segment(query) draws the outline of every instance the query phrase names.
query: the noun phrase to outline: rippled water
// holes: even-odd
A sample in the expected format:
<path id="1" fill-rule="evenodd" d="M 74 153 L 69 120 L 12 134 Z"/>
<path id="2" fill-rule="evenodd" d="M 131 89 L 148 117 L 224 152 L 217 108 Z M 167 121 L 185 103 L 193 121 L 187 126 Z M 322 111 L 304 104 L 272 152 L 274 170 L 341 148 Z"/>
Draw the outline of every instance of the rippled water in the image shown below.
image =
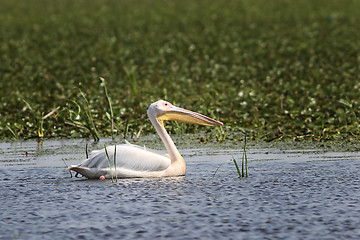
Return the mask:
<path id="1" fill-rule="evenodd" d="M 240 159 L 242 151 L 230 149 L 187 149 L 181 150 L 188 166 L 187 177 L 179 178 L 149 179 L 127 179 L 116 182 L 71 178 L 65 167 L 64 160 L 68 165 L 79 163 L 84 156 L 84 141 L 74 140 L 63 140 L 59 141 L 46 141 L 42 144 L 26 142 L 0 143 L 1 150 L 0 161 L 0 239 L 36 239 L 40 237 L 48 239 L 93 239 L 106 238 L 129 239 L 160 239 L 164 238 L 177 239 L 360 239 L 360 152 L 326 152 L 319 150 L 250 149 L 248 153 L 250 177 L 246 179 L 237 178 L 235 167 L 229 160 L 233 156 Z M 100 144 L 89 148 L 101 148 Z M 214 172 L 222 164 L 215 176 Z"/>

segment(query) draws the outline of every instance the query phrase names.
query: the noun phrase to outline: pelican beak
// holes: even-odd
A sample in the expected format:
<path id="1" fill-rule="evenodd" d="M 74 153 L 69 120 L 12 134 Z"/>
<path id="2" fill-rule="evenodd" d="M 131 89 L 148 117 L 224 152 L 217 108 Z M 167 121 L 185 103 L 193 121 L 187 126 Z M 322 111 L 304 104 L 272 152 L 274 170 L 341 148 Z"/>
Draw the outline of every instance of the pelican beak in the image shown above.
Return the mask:
<path id="1" fill-rule="evenodd" d="M 225 125 L 223 123 L 210 118 L 201 114 L 184 109 L 178 107 L 172 106 L 168 109 L 168 110 L 157 117 L 159 121 L 166 121 L 168 120 L 173 121 L 177 121 L 186 123 L 190 124 L 208 126 L 217 126 L 221 125 L 221 126 Z"/>

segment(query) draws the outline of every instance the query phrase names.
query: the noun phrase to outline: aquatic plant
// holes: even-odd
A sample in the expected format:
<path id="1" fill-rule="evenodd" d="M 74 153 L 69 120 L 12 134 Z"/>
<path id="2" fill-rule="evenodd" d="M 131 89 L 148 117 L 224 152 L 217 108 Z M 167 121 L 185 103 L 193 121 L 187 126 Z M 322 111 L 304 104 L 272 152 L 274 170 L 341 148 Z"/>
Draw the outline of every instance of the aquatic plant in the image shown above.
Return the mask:
<path id="1" fill-rule="evenodd" d="M 41 113 L 41 114 L 35 111 L 31 106 L 29 102 L 24 99 L 23 98 L 23 102 L 26 104 L 27 108 L 28 109 L 29 109 L 33 116 L 35 120 L 37 127 L 38 125 L 37 133 L 39 138 L 42 138 L 44 136 L 43 121 L 43 113 Z"/>
<path id="2" fill-rule="evenodd" d="M 134 98 L 135 97 L 138 95 L 138 87 L 135 74 L 135 68 L 133 68 L 130 70 L 129 70 L 125 67 L 124 66 L 124 70 L 126 73 L 127 81 L 128 79 L 129 83 L 131 94 Z"/>
<path id="3" fill-rule="evenodd" d="M 112 168 L 109 156 L 107 150 L 106 146 L 104 143 L 104 147 L 108 162 L 109 168 L 109 169 L 111 176 L 112 182 L 114 182 L 113 173 L 112 172 Z"/>
<path id="4" fill-rule="evenodd" d="M 117 169 L 116 154 L 116 144 L 114 147 L 114 161 L 115 175 L 116 183 L 118 181 L 117 174 Z"/>
<path id="5" fill-rule="evenodd" d="M 63 158 L 62 160 L 64 163 L 67 169 L 68 169 L 68 166 L 65 160 Z M 74 177 L 73 176 L 71 171 L 69 169 L 68 171 L 70 175 L 70 178 Z"/>
<path id="6" fill-rule="evenodd" d="M 123 138 L 126 139 L 129 127 L 129 119 L 127 119 L 125 124 Z"/>
<path id="7" fill-rule="evenodd" d="M 103 87 L 104 87 L 105 95 L 109 105 L 110 113 L 110 115 L 107 111 L 106 114 L 108 118 L 111 122 L 111 136 L 114 141 L 114 117 L 112 105 L 111 100 L 108 94 L 106 83 L 105 79 L 101 77 L 100 76 L 100 80 Z"/>
<path id="8" fill-rule="evenodd" d="M 94 140 L 95 141 L 99 141 L 100 139 L 92 114 L 90 104 L 85 95 L 81 89 L 79 89 L 79 91 L 85 103 L 84 106 L 80 105 L 79 103 L 74 100 L 69 101 L 74 104 L 77 108 L 77 112 L 76 112 L 70 108 L 72 107 L 68 106 L 67 108 L 69 115 L 69 121 L 65 121 L 66 124 L 74 126 L 80 128 L 89 130 Z"/>
<path id="9" fill-rule="evenodd" d="M 6 127 L 11 133 L 13 137 L 13 138 L 18 139 L 19 136 L 18 135 L 9 125 L 6 125 Z"/>
<path id="10" fill-rule="evenodd" d="M 226 132 L 225 127 L 221 126 L 217 128 L 218 134 L 217 132 L 216 137 L 218 142 L 222 142 L 225 141 L 227 135 Z"/>
<path id="11" fill-rule="evenodd" d="M 28 109 L 31 113 L 35 123 L 36 126 L 37 124 L 37 129 L 36 134 L 37 132 L 37 137 L 41 139 L 44 138 L 44 120 L 50 117 L 51 116 L 60 109 L 60 106 L 59 106 L 55 108 L 51 111 L 45 115 L 44 114 L 43 112 L 39 112 L 31 106 L 29 102 L 24 99 L 23 100 L 23 101 L 26 105 L 26 109 Z M 8 126 L 7 127 L 14 137 L 17 138 L 18 136 L 19 135 L 15 133 L 15 131 Z"/>
<path id="12" fill-rule="evenodd" d="M 235 165 L 237 172 L 239 176 L 239 178 L 244 177 L 242 175 L 242 171 L 241 173 L 235 158 L 233 157 L 232 159 Z"/>
<path id="13" fill-rule="evenodd" d="M 86 142 L 85 149 L 85 154 L 87 160 L 88 158 L 88 145 Z"/>
<path id="14" fill-rule="evenodd" d="M 248 171 L 248 170 L 247 151 L 246 153 L 247 145 L 247 132 L 245 132 L 244 140 L 244 144 L 242 160 L 242 177 L 247 177 L 249 176 Z M 244 168 L 245 166 L 245 170 Z"/>
<path id="15" fill-rule="evenodd" d="M 245 131 L 244 142 L 243 153 L 242 157 L 241 172 L 240 170 L 237 162 L 235 158 L 233 156 L 232 159 L 233 161 L 237 171 L 239 178 L 249 177 L 248 169 L 248 165 L 246 149 L 247 141 L 247 134 Z"/>
<path id="16" fill-rule="evenodd" d="M 226 161 L 220 164 L 214 172 L 213 177 L 214 178 L 216 174 L 222 165 L 230 161 L 232 161 L 234 164 L 239 178 L 241 178 L 248 177 L 249 175 L 248 166 L 246 149 L 247 147 L 247 132 L 244 132 L 244 143 L 242 159 L 241 171 L 238 164 L 233 155 L 232 158 L 232 159 L 228 161 Z"/>
<path id="17" fill-rule="evenodd" d="M 233 131 L 225 131 L 226 137 L 218 129 L 206 130 L 218 141 L 229 141 L 242 137 L 241 128 L 251 131 L 249 139 L 270 141 L 289 140 L 329 140 L 360 141 L 359 114 L 359 75 L 358 58 L 360 33 L 358 24 L 360 1 L 310 0 L 284 2 L 283 0 L 263 1 L 244 0 L 214 1 L 155 1 L 150 3 L 145 0 L 124 2 L 115 0 L 110 8 L 103 0 L 83 1 L 56 1 L 38 0 L 16 1 L 0 0 L 0 20 L 2 33 L 0 55 L 0 139 L 40 137 L 97 138 L 91 121 L 84 126 L 85 119 L 76 119 L 74 114 L 67 111 L 68 107 L 76 109 L 77 105 L 67 99 L 74 99 L 86 112 L 86 104 L 78 92 L 79 85 L 87 87 L 83 90 L 90 104 L 98 137 L 114 136 L 116 131 L 127 137 L 135 135 L 153 133 L 152 125 L 144 121 L 146 108 L 150 102 L 163 98 L 203 113 L 212 111 Z M 109 99 L 99 92 L 99 76 L 105 78 Z M 41 128 L 41 119 L 49 109 L 59 106 L 61 110 L 44 121 Z M 197 127 L 188 127 L 181 129 L 175 125 L 169 125 L 169 130 L 194 133 Z M 35 111 L 36 115 L 23 106 L 22 98 L 27 100 Z M 108 107 L 110 96 L 113 113 L 113 117 Z M 70 115 L 80 122 L 80 125 L 70 120 Z M 114 126 L 108 125 L 112 117 Z"/>

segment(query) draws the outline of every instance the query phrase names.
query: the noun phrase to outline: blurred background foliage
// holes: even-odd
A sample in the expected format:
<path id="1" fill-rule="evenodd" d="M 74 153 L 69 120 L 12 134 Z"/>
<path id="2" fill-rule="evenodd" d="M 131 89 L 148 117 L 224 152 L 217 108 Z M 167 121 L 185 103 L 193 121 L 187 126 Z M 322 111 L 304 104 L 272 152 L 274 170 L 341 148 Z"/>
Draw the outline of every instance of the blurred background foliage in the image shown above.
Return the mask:
<path id="1" fill-rule="evenodd" d="M 93 135 L 91 129 L 95 129 L 102 138 L 111 136 L 110 106 L 99 77 L 105 78 L 113 109 L 116 136 L 135 136 L 154 132 L 146 115 L 146 109 L 151 102 L 162 99 L 223 121 L 225 125 L 222 130 L 200 128 L 204 131 L 212 132 L 219 138 L 240 139 L 242 130 L 250 131 L 252 138 L 270 141 L 277 139 L 359 140 L 360 46 L 360 0 L 302 0 L 298 1 L 284 0 L 202 0 L 196 1 L 134 0 L 64 0 L 60 1 L 44 0 L 22 0 L 14 1 L 0 0 L 0 138 L 89 137 Z M 190 133 L 201 131 L 198 127 L 172 123 L 167 127 L 171 133 Z"/>

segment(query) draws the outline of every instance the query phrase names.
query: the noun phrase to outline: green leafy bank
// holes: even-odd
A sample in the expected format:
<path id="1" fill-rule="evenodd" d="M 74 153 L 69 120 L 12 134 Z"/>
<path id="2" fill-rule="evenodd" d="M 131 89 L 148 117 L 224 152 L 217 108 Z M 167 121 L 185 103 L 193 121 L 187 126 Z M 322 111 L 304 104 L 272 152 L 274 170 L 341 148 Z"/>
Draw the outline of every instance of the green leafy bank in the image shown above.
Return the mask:
<path id="1" fill-rule="evenodd" d="M 206 129 L 174 123 L 169 124 L 169 131 L 173 133 L 191 133 L 199 131 L 207 131 L 219 141 L 226 139 L 242 139 L 241 132 L 247 130 L 252 138 L 270 141 L 280 139 L 344 140 L 359 141 L 360 53 L 360 0 L 304 0 L 298 1 L 278 0 L 270 1 L 256 0 L 176 1 L 154 0 L 103 0 L 79 1 L 24 0 L 14 1 L 0 0 L 0 139 L 18 138 L 22 139 L 35 138 L 64 137 L 70 138 L 122 136 L 133 137 L 154 132 L 146 115 L 147 105 L 159 99 L 165 99 L 180 106 L 217 118 L 226 124 L 223 129 Z"/>

